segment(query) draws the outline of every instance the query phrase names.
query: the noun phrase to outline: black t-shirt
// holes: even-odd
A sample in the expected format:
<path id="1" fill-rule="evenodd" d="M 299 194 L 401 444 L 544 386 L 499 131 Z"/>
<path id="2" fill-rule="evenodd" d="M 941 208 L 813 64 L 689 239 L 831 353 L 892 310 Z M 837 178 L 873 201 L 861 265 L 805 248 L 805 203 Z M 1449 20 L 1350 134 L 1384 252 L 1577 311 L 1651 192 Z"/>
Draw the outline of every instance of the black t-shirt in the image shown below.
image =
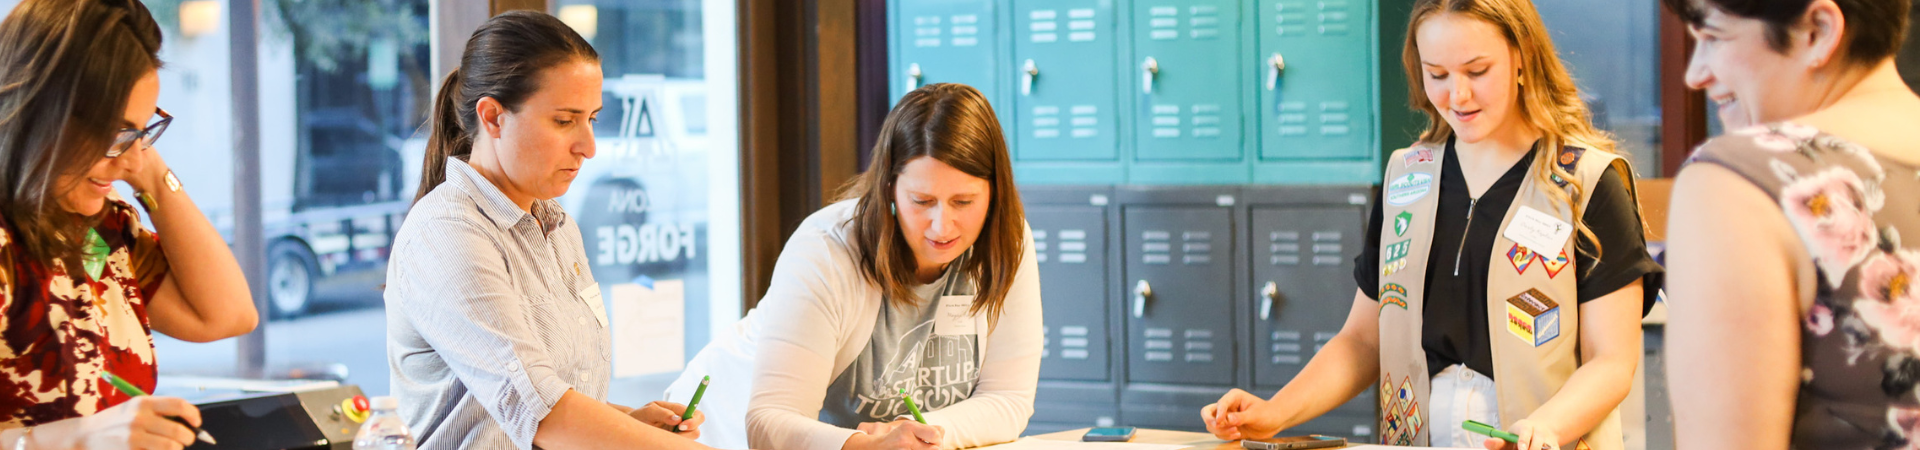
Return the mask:
<path id="1" fill-rule="evenodd" d="M 1487 319 L 1487 282 L 1492 250 L 1500 226 L 1519 188 L 1530 181 L 1524 178 L 1535 157 L 1529 151 L 1476 200 L 1472 198 L 1456 157 L 1445 157 L 1439 179 L 1440 191 L 1428 264 L 1421 340 L 1431 376 L 1452 365 L 1463 363 L 1475 371 L 1490 377 L 1494 375 Z M 1662 282 L 1663 269 L 1647 252 L 1638 208 L 1617 171 L 1604 171 L 1585 210 L 1584 221 L 1602 245 L 1600 258 L 1597 262 L 1590 256 L 1594 250 L 1591 240 L 1576 232 L 1579 254 L 1573 256 L 1580 304 L 1604 296 L 1645 277 L 1643 315 L 1652 305 Z M 1376 195 L 1362 253 L 1356 259 L 1354 278 L 1367 297 L 1378 299 L 1379 259 L 1382 208 Z M 1450 140 L 1446 152 L 1455 151 Z M 1469 209 L 1473 217 L 1469 228 Z"/>

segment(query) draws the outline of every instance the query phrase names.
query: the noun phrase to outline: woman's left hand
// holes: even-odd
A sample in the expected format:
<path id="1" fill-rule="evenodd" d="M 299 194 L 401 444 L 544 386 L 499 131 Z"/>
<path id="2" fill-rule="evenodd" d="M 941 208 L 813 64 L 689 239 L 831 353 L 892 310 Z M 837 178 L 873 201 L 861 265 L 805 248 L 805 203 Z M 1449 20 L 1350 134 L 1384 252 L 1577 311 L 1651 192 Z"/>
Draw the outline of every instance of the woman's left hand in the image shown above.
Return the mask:
<path id="1" fill-rule="evenodd" d="M 1517 422 L 1508 430 L 1518 436 L 1518 442 L 1510 443 L 1498 438 L 1488 438 L 1482 444 L 1489 450 L 1559 450 L 1560 444 L 1559 436 L 1551 427 L 1539 424 L 1530 419 L 1524 419 Z"/>
<path id="2" fill-rule="evenodd" d="M 689 439 L 696 439 L 700 437 L 699 427 L 704 421 L 704 414 L 696 410 L 692 418 L 682 421 L 681 416 L 686 410 L 685 405 L 661 401 L 656 401 L 631 411 L 628 415 L 651 426 L 670 430 Z"/>
<path id="3" fill-rule="evenodd" d="M 121 155 L 120 158 L 136 158 L 138 163 L 128 165 L 129 171 L 123 175 L 123 180 L 137 191 L 144 192 L 156 192 L 167 189 L 164 179 L 169 169 L 157 148 L 150 146 L 129 150 Z"/>

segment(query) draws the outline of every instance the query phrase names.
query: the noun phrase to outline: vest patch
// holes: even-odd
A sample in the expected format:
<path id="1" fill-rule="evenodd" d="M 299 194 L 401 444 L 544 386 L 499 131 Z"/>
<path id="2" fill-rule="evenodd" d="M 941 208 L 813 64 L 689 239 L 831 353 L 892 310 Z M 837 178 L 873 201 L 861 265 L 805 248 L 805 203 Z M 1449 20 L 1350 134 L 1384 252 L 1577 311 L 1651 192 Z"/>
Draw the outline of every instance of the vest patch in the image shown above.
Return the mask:
<path id="1" fill-rule="evenodd" d="M 1404 235 L 1411 227 L 1413 219 L 1413 215 L 1408 211 L 1403 211 L 1394 217 L 1393 229 L 1395 233 L 1396 237 L 1404 237 Z"/>
<path id="2" fill-rule="evenodd" d="M 1408 309 L 1408 305 L 1405 299 L 1408 295 L 1408 291 L 1404 286 L 1397 283 L 1387 283 L 1381 286 L 1379 294 L 1379 299 L 1380 305 L 1377 307 L 1383 312 L 1388 305 L 1396 306 L 1403 310 Z"/>
<path id="3" fill-rule="evenodd" d="M 1432 190 L 1433 176 L 1427 173 L 1417 172 L 1405 175 L 1388 183 L 1386 197 L 1388 203 L 1397 206 L 1404 206 L 1409 205 L 1423 198 Z"/>
<path id="4" fill-rule="evenodd" d="M 1508 331 L 1525 342 L 1536 347 L 1549 342 L 1560 335 L 1559 318 L 1560 314 L 1559 305 L 1537 289 L 1530 289 L 1507 300 L 1508 324 Z"/>
<path id="5" fill-rule="evenodd" d="M 1432 150 L 1428 148 L 1418 148 L 1420 149 L 1411 150 L 1405 153 L 1403 157 L 1403 162 L 1404 166 L 1409 168 L 1416 164 L 1433 163 L 1434 159 Z"/>
<path id="6" fill-rule="evenodd" d="M 1424 425 L 1419 403 L 1415 398 L 1412 385 L 1408 376 L 1401 376 L 1399 387 L 1394 387 L 1392 374 L 1384 372 L 1379 393 L 1381 417 L 1381 444 L 1400 446 L 1412 446 Z"/>
<path id="7" fill-rule="evenodd" d="M 1534 254 L 1525 247 L 1515 244 L 1507 253 L 1507 258 L 1519 274 L 1524 274 L 1534 260 Z"/>
<path id="8" fill-rule="evenodd" d="M 1551 259 L 1547 258 L 1544 254 L 1536 254 L 1543 267 L 1547 272 L 1550 278 L 1556 277 L 1568 264 L 1569 260 L 1566 251 L 1563 249 L 1557 256 Z"/>
<path id="9" fill-rule="evenodd" d="M 1390 305 L 1398 307 L 1403 310 L 1409 309 L 1406 301 L 1398 296 L 1388 295 L 1383 294 L 1380 303 L 1379 309 L 1383 312 L 1386 307 Z"/>
<path id="10" fill-rule="evenodd" d="M 1405 268 L 1407 264 L 1406 259 L 1410 252 L 1412 240 L 1405 240 L 1400 242 L 1388 245 L 1382 248 L 1382 254 L 1384 257 L 1381 274 L 1383 276 L 1389 276 Z"/>

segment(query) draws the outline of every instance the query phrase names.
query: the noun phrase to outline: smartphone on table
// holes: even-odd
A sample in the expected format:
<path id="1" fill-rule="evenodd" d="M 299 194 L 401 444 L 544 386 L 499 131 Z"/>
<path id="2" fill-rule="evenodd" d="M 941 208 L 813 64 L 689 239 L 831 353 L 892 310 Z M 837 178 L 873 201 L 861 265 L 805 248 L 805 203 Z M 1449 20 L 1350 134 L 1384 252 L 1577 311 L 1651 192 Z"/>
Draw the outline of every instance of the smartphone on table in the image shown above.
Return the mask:
<path id="1" fill-rule="evenodd" d="M 1294 450 L 1345 447 L 1347 443 L 1344 438 L 1320 435 L 1281 437 L 1266 439 L 1247 439 L 1241 441 L 1243 449 L 1251 450 Z"/>
<path id="2" fill-rule="evenodd" d="M 1081 439 L 1085 442 L 1126 442 L 1131 440 L 1134 436 L 1136 432 L 1136 427 L 1096 427 L 1088 431 Z"/>

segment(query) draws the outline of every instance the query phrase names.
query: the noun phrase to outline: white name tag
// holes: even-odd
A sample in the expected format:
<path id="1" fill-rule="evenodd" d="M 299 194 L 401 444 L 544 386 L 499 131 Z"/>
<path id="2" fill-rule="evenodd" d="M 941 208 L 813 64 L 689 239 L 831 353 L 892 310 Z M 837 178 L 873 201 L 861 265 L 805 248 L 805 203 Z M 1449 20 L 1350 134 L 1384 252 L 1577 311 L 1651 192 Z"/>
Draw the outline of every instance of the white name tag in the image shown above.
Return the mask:
<path id="1" fill-rule="evenodd" d="M 599 284 L 595 283 L 581 291 L 581 298 L 591 310 L 594 317 L 603 328 L 607 327 L 609 320 Z"/>
<path id="2" fill-rule="evenodd" d="M 1503 232 L 1504 237 L 1534 252 L 1549 255 L 1559 253 L 1575 229 L 1571 224 L 1554 216 L 1524 205 L 1514 215 L 1508 226 Z"/>
<path id="3" fill-rule="evenodd" d="M 935 335 L 940 336 L 954 336 L 977 335 L 975 316 L 971 313 L 974 297 L 969 295 L 961 296 L 944 296 L 940 298 L 935 320 Z"/>

